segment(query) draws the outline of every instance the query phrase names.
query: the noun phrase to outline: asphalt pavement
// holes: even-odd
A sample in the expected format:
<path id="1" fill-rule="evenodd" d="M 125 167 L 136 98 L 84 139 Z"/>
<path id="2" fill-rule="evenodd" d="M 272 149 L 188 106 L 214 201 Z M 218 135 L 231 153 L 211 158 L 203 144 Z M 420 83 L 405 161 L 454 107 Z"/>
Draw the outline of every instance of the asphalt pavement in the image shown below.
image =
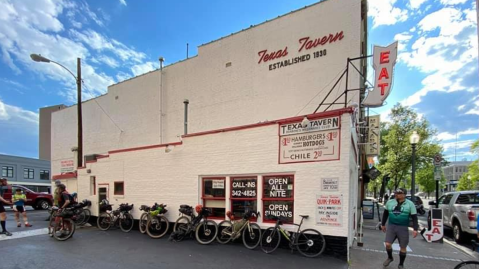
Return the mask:
<path id="1" fill-rule="evenodd" d="M 155 240 L 133 229 L 130 233 L 125 233 L 118 229 L 101 231 L 94 227 L 78 229 L 72 238 L 64 242 L 59 242 L 45 234 L 9 240 L 4 242 L 0 241 L 0 251 L 2 258 L 0 262 L 0 269 L 48 268 L 55 269 L 65 268 L 74 269 L 89 269 L 94 268 L 111 269 L 134 268 L 142 269 L 175 268 L 263 268 L 335 268 L 342 269 L 348 268 L 347 262 L 328 256 L 323 256 L 316 258 L 308 258 L 301 256 L 298 252 L 293 253 L 285 249 L 279 249 L 271 254 L 265 254 L 258 248 L 254 250 L 248 250 L 240 243 L 231 243 L 227 245 L 221 245 L 215 242 L 209 245 L 201 245 L 193 239 L 175 243 L 168 241 L 168 236 Z"/>

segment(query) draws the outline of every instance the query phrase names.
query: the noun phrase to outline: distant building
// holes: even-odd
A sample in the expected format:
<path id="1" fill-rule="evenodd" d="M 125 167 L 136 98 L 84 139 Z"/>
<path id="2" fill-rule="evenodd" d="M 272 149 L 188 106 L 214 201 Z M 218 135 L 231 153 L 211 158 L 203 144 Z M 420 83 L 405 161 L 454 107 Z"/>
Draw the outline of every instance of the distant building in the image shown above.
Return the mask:
<path id="1" fill-rule="evenodd" d="M 36 192 L 50 192 L 51 184 L 51 176 L 50 161 L 9 155 L 4 155 L 0 154 L 0 159 L 1 177 L 7 178 L 9 184 L 16 184 L 24 186 Z"/>
<path id="2" fill-rule="evenodd" d="M 445 175 L 446 181 L 446 191 L 455 191 L 458 183 L 461 176 L 468 171 L 468 166 L 473 162 L 469 161 L 461 161 L 459 162 L 452 162 L 447 166 L 443 167 L 444 177 Z"/>
<path id="3" fill-rule="evenodd" d="M 40 108 L 40 114 L 39 112 L 40 117 L 39 132 L 39 159 L 51 161 L 51 116 L 53 112 L 63 109 L 67 106 L 63 105 L 55 105 L 48 107 Z"/>

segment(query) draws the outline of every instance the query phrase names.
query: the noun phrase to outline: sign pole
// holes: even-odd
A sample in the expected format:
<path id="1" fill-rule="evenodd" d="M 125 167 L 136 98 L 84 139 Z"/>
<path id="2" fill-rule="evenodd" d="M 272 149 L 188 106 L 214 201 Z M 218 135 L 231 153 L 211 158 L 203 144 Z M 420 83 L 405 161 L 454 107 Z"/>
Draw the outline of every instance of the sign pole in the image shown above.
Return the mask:
<path id="1" fill-rule="evenodd" d="M 441 171 L 441 167 L 442 157 L 440 154 L 436 154 L 434 157 L 434 177 L 436 181 L 436 202 L 435 204 L 436 208 L 439 208 L 438 202 L 439 198 L 439 182 L 441 179 L 442 174 Z"/>

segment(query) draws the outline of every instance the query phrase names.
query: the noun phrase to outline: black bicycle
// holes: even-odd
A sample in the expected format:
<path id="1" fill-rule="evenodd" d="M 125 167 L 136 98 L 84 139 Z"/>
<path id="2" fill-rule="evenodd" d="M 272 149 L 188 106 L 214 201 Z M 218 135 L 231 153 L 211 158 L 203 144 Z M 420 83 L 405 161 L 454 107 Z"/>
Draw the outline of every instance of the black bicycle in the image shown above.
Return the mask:
<path id="1" fill-rule="evenodd" d="M 76 224 L 78 225 L 82 225 L 86 224 L 89 220 L 89 219 L 91 215 L 90 209 L 85 208 L 91 206 L 91 202 L 86 199 L 81 202 L 73 205 L 70 207 L 73 208 L 74 215 L 73 218 Z"/>
<path id="2" fill-rule="evenodd" d="M 301 219 L 301 224 L 292 224 L 298 226 L 297 232 L 288 232 L 280 226 L 284 224 L 281 219 L 275 217 L 276 225 L 267 229 L 263 234 L 261 240 L 261 248 L 266 253 L 271 253 L 277 249 L 281 240 L 281 233 L 289 242 L 289 246 L 292 250 L 296 249 L 303 255 L 307 257 L 316 257 L 323 253 L 326 243 L 324 236 L 319 231 L 312 229 L 308 229 L 301 231 L 301 227 L 303 220 L 308 218 L 308 215 L 300 215 Z"/>
<path id="3" fill-rule="evenodd" d="M 454 269 L 479 269 L 479 261 L 464 261 L 455 266 Z M 471 240 L 472 250 L 475 251 L 478 249 L 479 245 L 475 240 Z"/>
<path id="4" fill-rule="evenodd" d="M 214 241 L 216 237 L 218 232 L 218 228 L 217 224 L 213 221 L 207 219 L 211 212 L 207 209 L 199 205 L 195 208 L 198 215 L 194 215 L 193 207 L 186 205 L 181 205 L 179 210 L 181 216 L 175 223 L 174 227 L 174 231 L 170 237 L 170 240 L 178 242 L 183 240 L 187 236 L 192 236 L 194 231 L 194 233 L 197 241 L 201 244 L 209 244 Z"/>
<path id="5" fill-rule="evenodd" d="M 227 215 L 230 220 L 224 220 L 218 224 L 218 234 L 216 238 L 219 243 L 225 244 L 242 236 L 244 246 L 249 249 L 254 249 L 260 244 L 261 236 L 261 229 L 259 225 L 255 223 L 251 223 L 251 219 L 254 217 L 256 218 L 261 214 L 258 212 L 247 211 L 244 215 L 243 218 L 239 220 L 235 220 L 232 212 L 228 211 Z"/>
<path id="6" fill-rule="evenodd" d="M 105 231 L 109 229 L 113 226 L 118 227 L 124 232 L 128 232 L 132 229 L 134 224 L 134 220 L 132 216 L 129 212 L 133 209 L 133 204 L 129 205 L 128 203 L 124 204 L 120 204 L 119 208 L 111 212 L 111 205 L 107 202 L 100 205 L 100 212 L 102 209 L 106 209 L 105 212 L 101 212 L 97 220 L 97 225 L 99 229 Z"/>

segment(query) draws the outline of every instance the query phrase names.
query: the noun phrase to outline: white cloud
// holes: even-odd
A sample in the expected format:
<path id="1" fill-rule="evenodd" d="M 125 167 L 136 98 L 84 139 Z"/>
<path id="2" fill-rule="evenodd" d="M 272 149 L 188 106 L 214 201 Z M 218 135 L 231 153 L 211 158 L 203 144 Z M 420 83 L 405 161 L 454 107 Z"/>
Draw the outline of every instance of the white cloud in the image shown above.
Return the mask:
<path id="1" fill-rule="evenodd" d="M 25 130 L 32 131 L 38 131 L 38 127 L 39 117 L 38 113 L 32 112 L 19 107 L 7 104 L 0 99 L 0 128 L 3 130 L 9 130 L 6 128 L 12 128 L 16 127 L 21 128 L 29 128 Z"/>
<path id="2" fill-rule="evenodd" d="M 113 68 L 117 68 L 119 65 L 118 61 L 110 57 L 103 55 L 102 55 L 97 59 L 102 62 Z"/>
<path id="3" fill-rule="evenodd" d="M 448 132 L 444 132 L 440 133 L 435 137 L 439 140 L 445 141 L 452 140 L 456 139 L 456 134 L 452 134 Z M 479 134 L 479 129 L 468 129 L 464 131 L 457 132 L 457 138 L 459 139 L 461 136 L 475 134 Z"/>
<path id="4" fill-rule="evenodd" d="M 469 0 L 440 0 L 441 4 L 446 5 L 453 5 L 462 4 L 468 1 Z"/>
<path id="5" fill-rule="evenodd" d="M 409 0 L 409 4 L 412 9 L 416 9 L 420 7 L 424 2 L 429 1 L 427 0 Z"/>
<path id="6" fill-rule="evenodd" d="M 125 0 L 119 0 L 122 5 L 127 6 L 127 4 Z"/>
<path id="7" fill-rule="evenodd" d="M 149 72 L 158 68 L 159 64 L 160 63 L 154 62 L 147 62 L 145 63 L 136 65 L 131 68 L 132 73 L 136 76 Z"/>
<path id="8" fill-rule="evenodd" d="M 129 79 L 132 77 L 130 74 L 123 72 L 119 72 L 116 76 L 116 77 L 118 81 L 119 82 Z"/>
<path id="9" fill-rule="evenodd" d="M 469 15 L 476 12 L 471 9 L 462 10 L 451 7 L 446 7 L 427 15 L 417 24 L 422 34 L 412 45 L 410 51 L 403 51 L 398 55 L 399 61 L 405 63 L 408 67 L 417 69 L 422 72 L 428 74 L 422 82 L 423 88 L 419 90 L 401 102 L 403 105 L 412 106 L 421 102 L 422 98 L 432 91 L 436 91 L 451 92 L 463 90 L 470 90 L 462 85 L 462 77 L 473 72 L 478 72 L 468 66 L 468 64 L 477 62 L 478 53 L 477 36 L 477 24 L 475 16 Z M 464 31 L 469 29 L 474 31 Z"/>
<path id="10" fill-rule="evenodd" d="M 406 46 L 409 41 L 412 37 L 412 35 L 411 35 L 406 32 L 403 33 L 395 34 L 394 39 L 395 40 L 399 41 L 398 51 L 404 51 L 406 50 Z"/>
<path id="11" fill-rule="evenodd" d="M 470 148 L 471 144 L 475 142 L 476 141 L 472 139 L 470 140 L 466 140 L 454 142 L 441 143 L 445 151 L 449 150 L 450 149 L 466 149 Z"/>
<path id="12" fill-rule="evenodd" d="M 407 11 L 393 6 L 398 0 L 369 0 L 369 10 L 368 15 L 373 18 L 373 28 L 383 25 L 393 25 L 399 22 L 407 21 L 408 16 Z"/>
<path id="13" fill-rule="evenodd" d="M 463 110 L 464 109 L 466 105 L 461 105 L 456 109 L 459 111 Z"/>

